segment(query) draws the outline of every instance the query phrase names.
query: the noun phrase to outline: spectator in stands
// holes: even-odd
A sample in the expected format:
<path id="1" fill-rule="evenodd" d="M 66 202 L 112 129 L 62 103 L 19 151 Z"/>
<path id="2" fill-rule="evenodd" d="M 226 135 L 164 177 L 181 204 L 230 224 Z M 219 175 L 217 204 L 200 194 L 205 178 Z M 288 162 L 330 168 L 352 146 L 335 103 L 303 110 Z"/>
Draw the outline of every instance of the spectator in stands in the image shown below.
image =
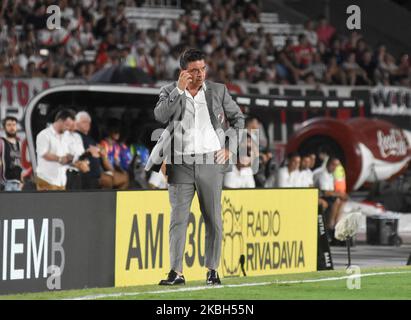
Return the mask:
<path id="1" fill-rule="evenodd" d="M 0 13 L 0 76 L 14 76 L 72 78 L 90 78 L 91 72 L 106 66 L 116 65 L 120 62 L 119 51 L 124 55 L 124 47 L 131 49 L 124 63 L 133 67 L 141 66 L 158 80 L 166 80 L 175 78 L 176 58 L 186 47 L 198 47 L 208 52 L 214 61 L 208 62 L 215 73 L 210 73 L 209 78 L 257 83 L 261 81 L 282 84 L 309 83 L 347 84 L 346 76 L 341 74 L 338 69 L 344 61 L 346 54 L 355 51 L 357 64 L 365 71 L 370 82 L 375 81 L 371 74 L 373 67 L 363 61 L 364 51 L 371 50 L 358 31 L 351 32 L 347 40 L 339 35 L 323 16 L 317 26 L 310 20 L 305 23 L 303 34 L 314 51 L 318 52 L 323 63 L 330 65 L 326 76 L 320 78 L 318 73 L 309 70 L 314 59 L 291 50 L 294 45 L 290 36 L 282 48 L 274 44 L 272 35 L 264 32 L 265 28 L 257 27 L 257 32 L 249 32 L 242 22 L 260 22 L 260 11 L 257 3 L 242 0 L 218 1 L 199 6 L 200 20 L 196 23 L 190 13 L 196 5 L 183 2 L 182 6 L 188 10 L 179 20 L 167 21 L 163 19 L 159 20 L 157 30 L 146 30 L 146 20 L 126 15 L 128 7 L 137 6 L 142 0 L 136 1 L 120 1 L 116 4 L 105 1 L 60 1 L 62 16 L 61 30 L 49 31 L 46 27 L 47 16 L 45 10 L 49 2 L 29 1 L 3 1 L 3 9 Z M 410 86 L 408 57 L 391 57 L 384 45 L 380 45 L 373 59 L 377 71 L 375 79 L 378 83 Z M 38 49 L 48 49 L 51 53 L 46 57 L 41 57 L 38 53 Z M 86 57 L 92 59 L 92 63 L 84 67 L 83 61 Z M 226 68 L 220 68 L 220 61 L 228 61 Z M 337 60 L 337 66 L 330 62 L 334 56 Z M 366 84 L 369 82 L 360 80 L 357 84 Z M 96 57 L 92 52 L 96 48 Z M 224 56 L 226 59 L 215 58 Z M 171 59 L 170 52 L 174 54 Z"/>
<path id="2" fill-rule="evenodd" d="M 301 162 L 301 158 L 298 153 L 294 152 L 295 153 L 290 153 L 287 157 L 287 164 L 278 170 L 277 186 L 280 188 L 293 188 L 299 186 L 299 176 L 300 172 L 299 170 Z"/>
<path id="3" fill-rule="evenodd" d="M 89 135 L 92 120 L 89 114 L 85 111 L 81 111 L 76 114 L 76 122 L 75 124 L 77 133 L 79 134 L 82 140 L 84 150 L 86 150 L 90 170 L 82 176 L 82 189 L 98 189 L 100 188 L 109 189 L 113 188 L 113 178 L 112 174 L 105 174 L 102 164 L 103 160 L 108 162 L 105 151 L 99 147 L 95 140 Z M 106 164 L 107 168 L 109 165 L 107 162 Z"/>
<path id="4" fill-rule="evenodd" d="M 318 36 L 314 28 L 314 22 L 311 20 L 307 20 L 304 25 L 304 34 L 312 47 L 316 47 L 318 42 Z"/>
<path id="5" fill-rule="evenodd" d="M 319 18 L 318 25 L 316 31 L 318 39 L 318 41 L 325 43 L 327 46 L 330 42 L 330 41 L 335 34 L 336 30 L 333 26 L 329 24 L 328 20 L 323 16 Z"/>
<path id="6" fill-rule="evenodd" d="M 369 80 L 366 72 L 360 67 L 356 61 L 356 54 L 352 51 L 348 56 L 346 61 L 342 65 L 344 70 L 346 73 L 349 85 L 353 86 L 357 84 L 360 84 L 367 85 L 371 84 L 370 80 Z"/>
<path id="7" fill-rule="evenodd" d="M 311 65 L 310 65 L 308 69 L 313 75 L 316 81 L 321 82 L 323 82 L 325 78 L 325 75 L 327 71 L 327 67 L 323 62 L 319 53 L 314 53 L 313 57 L 313 61 Z"/>
<path id="8" fill-rule="evenodd" d="M 331 42 L 331 46 L 327 53 L 326 54 L 325 58 L 328 60 L 333 57 L 336 59 L 336 63 L 340 66 L 344 61 L 346 52 L 345 52 L 341 43 L 341 41 L 338 37 Z"/>
<path id="9" fill-rule="evenodd" d="M 364 52 L 363 52 L 361 61 L 360 62 L 360 66 L 365 72 L 367 77 L 373 85 L 375 83 L 375 79 L 376 65 L 375 61 L 372 58 L 372 52 L 368 50 Z"/>
<path id="10" fill-rule="evenodd" d="M 341 216 L 343 207 L 348 198 L 347 193 L 335 191 L 334 173 L 337 167 L 341 165 L 341 163 L 338 159 L 334 157 L 330 157 L 327 162 L 326 168 L 322 170 L 316 175 L 314 176 L 315 184 L 321 192 L 320 196 L 327 202 L 330 209 L 330 213 L 327 217 L 327 228 L 333 233 L 336 224 L 339 220 Z"/>
<path id="11" fill-rule="evenodd" d="M 182 35 L 181 36 L 181 31 L 179 28 L 179 24 L 178 20 L 173 20 L 171 29 L 169 30 L 168 31 L 166 35 L 166 39 L 168 43 L 171 47 L 175 47 L 176 45 L 180 44 Z"/>
<path id="12" fill-rule="evenodd" d="M 346 74 L 342 68 L 337 64 L 337 59 L 333 55 L 330 60 L 328 64 L 327 69 L 325 76 L 326 83 L 329 84 L 339 84 L 346 85 L 347 83 Z"/>
<path id="13" fill-rule="evenodd" d="M 0 186 L 4 188 L 4 191 L 20 191 L 22 188 L 23 182 L 21 160 L 21 149 L 20 142 L 17 136 L 17 118 L 8 115 L 2 122 L 5 134 L 5 137 L 0 138 Z"/>
<path id="14" fill-rule="evenodd" d="M 285 51 L 280 51 L 277 57 L 276 72 L 280 80 L 284 80 L 281 82 L 285 84 L 292 83 L 296 83 L 298 79 L 299 75 L 299 71 L 293 64 L 288 57 Z"/>
<path id="15" fill-rule="evenodd" d="M 67 180 L 66 173 L 66 166 L 72 162 L 73 156 L 69 154 L 69 149 L 63 137 L 64 132 L 70 129 L 75 119 L 74 111 L 63 109 L 56 114 L 54 122 L 48 127 L 44 129 L 38 134 L 36 140 L 37 164 L 36 180 L 37 190 L 41 191 L 50 190 L 65 190 Z"/>
<path id="16" fill-rule="evenodd" d="M 301 34 L 298 38 L 298 44 L 292 47 L 292 49 L 295 55 L 297 65 L 301 68 L 304 68 L 308 66 L 312 60 L 312 55 L 313 55 L 315 51 L 313 47 L 312 47 L 305 34 Z"/>
<path id="17" fill-rule="evenodd" d="M 113 12 L 114 14 L 113 8 L 110 6 L 106 6 L 104 9 L 104 13 L 103 17 L 98 20 L 95 29 L 95 34 L 97 37 L 101 37 L 105 35 L 116 27 L 115 23 L 115 19 L 113 16 Z"/>
<path id="18" fill-rule="evenodd" d="M 108 136 L 100 142 L 100 146 L 104 151 L 105 157 L 108 161 L 103 162 L 103 166 L 106 171 L 111 172 L 113 179 L 113 187 L 124 190 L 128 188 L 129 183 L 129 179 L 128 172 L 125 170 L 124 165 L 127 161 L 124 161 L 123 156 L 121 144 L 119 143 L 120 137 L 120 127 L 119 123 L 115 119 L 111 119 L 107 128 L 108 132 Z"/>
<path id="19" fill-rule="evenodd" d="M 357 59 L 357 61 L 361 61 L 365 52 L 368 51 L 370 51 L 367 44 L 366 43 L 364 39 L 359 39 L 357 43 L 357 45 L 354 51 L 355 51 Z"/>
<path id="20" fill-rule="evenodd" d="M 409 86 L 410 84 L 411 68 L 410 64 L 409 55 L 407 54 L 401 54 L 399 65 L 395 76 L 396 79 L 400 85 Z"/>

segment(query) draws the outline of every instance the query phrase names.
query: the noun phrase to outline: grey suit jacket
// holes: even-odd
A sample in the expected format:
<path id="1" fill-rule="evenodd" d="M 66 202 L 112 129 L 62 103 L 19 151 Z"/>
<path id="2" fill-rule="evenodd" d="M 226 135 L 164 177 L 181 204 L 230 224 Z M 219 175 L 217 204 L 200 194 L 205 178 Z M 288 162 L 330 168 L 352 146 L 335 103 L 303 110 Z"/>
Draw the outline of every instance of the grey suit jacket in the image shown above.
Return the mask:
<path id="1" fill-rule="evenodd" d="M 155 166 L 154 170 L 159 170 L 166 155 L 162 151 L 166 149 L 172 143 L 173 131 L 180 125 L 184 115 L 186 102 L 186 97 L 184 93 L 180 95 L 177 89 L 177 82 L 161 87 L 159 99 L 154 110 L 155 119 L 161 123 L 168 124 L 153 149 L 146 165 L 145 170 L 149 171 Z M 226 85 L 205 80 L 206 90 L 205 95 L 211 122 L 220 142 L 222 148 L 227 145 L 226 136 L 233 134 L 239 135 L 239 129 L 244 129 L 244 116 L 239 107 L 230 95 Z M 224 171 L 231 171 L 231 166 L 226 164 Z M 239 142 L 237 138 L 235 142 Z M 238 147 L 233 145 L 235 149 Z"/>

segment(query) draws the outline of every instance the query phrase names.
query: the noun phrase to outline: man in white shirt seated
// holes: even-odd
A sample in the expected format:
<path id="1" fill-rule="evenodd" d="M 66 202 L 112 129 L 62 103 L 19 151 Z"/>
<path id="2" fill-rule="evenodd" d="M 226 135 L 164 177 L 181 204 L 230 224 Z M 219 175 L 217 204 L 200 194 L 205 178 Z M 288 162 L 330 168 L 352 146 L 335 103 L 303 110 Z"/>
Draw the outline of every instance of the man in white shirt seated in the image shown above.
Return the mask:
<path id="1" fill-rule="evenodd" d="M 82 178 L 81 174 L 85 173 L 90 171 L 89 161 L 87 158 L 87 154 L 84 148 L 83 142 L 80 134 L 75 131 L 76 127 L 74 121 L 69 128 L 69 129 L 64 132 L 63 137 L 63 142 L 67 145 L 69 154 L 73 156 L 72 163 L 66 164 L 66 173 L 67 179 L 66 186 L 66 190 L 78 190 L 82 189 Z"/>
<path id="2" fill-rule="evenodd" d="M 342 212 L 342 208 L 348 198 L 347 194 L 340 192 L 336 192 L 334 186 L 334 172 L 337 167 L 341 164 L 339 159 L 334 157 L 330 157 L 327 162 L 326 168 L 318 173 L 315 177 L 315 185 L 320 189 L 322 197 L 328 204 L 330 208 L 330 213 L 328 217 L 326 217 L 328 230 L 333 231 L 337 222 L 339 221 Z"/>
<path id="3" fill-rule="evenodd" d="M 255 145 L 252 141 L 251 135 L 247 134 L 247 156 L 243 156 L 239 158 L 237 164 L 233 165 L 233 169 L 225 174 L 224 179 L 224 187 L 233 189 L 238 188 L 255 188 L 255 184 L 254 175 L 252 168 L 252 161 L 258 161 L 258 150 Z"/>
<path id="4" fill-rule="evenodd" d="M 299 168 L 300 168 L 301 158 L 298 153 L 290 153 L 287 158 L 287 166 L 281 167 L 278 171 L 278 182 L 277 186 L 280 188 L 293 188 L 299 186 L 299 177 L 300 173 Z"/>
<path id="5" fill-rule="evenodd" d="M 313 177 L 313 173 L 310 168 L 311 166 L 311 161 L 312 163 L 311 157 L 308 153 L 301 158 L 301 164 L 299 176 L 298 183 L 297 182 L 298 187 L 308 188 L 314 186 Z"/>
<path id="6" fill-rule="evenodd" d="M 48 127 L 44 129 L 37 135 L 36 142 L 37 161 L 36 176 L 36 182 L 37 190 L 41 191 L 50 190 L 65 190 L 66 183 L 67 179 L 66 174 L 66 165 L 72 163 L 73 157 L 69 152 L 69 147 L 63 137 L 64 132 L 71 128 L 75 119 L 75 113 L 70 110 L 60 110 L 57 114 L 53 123 Z"/>

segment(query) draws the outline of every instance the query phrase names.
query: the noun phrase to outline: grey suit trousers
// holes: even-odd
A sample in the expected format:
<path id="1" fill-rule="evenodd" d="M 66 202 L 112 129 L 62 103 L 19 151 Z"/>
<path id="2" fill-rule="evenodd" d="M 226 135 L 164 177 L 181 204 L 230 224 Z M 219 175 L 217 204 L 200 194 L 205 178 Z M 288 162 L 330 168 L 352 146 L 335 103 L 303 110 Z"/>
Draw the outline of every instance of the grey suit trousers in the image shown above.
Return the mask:
<path id="1" fill-rule="evenodd" d="M 169 230 L 169 239 L 170 269 L 181 273 L 183 269 L 183 257 L 185 248 L 187 228 L 191 204 L 196 190 L 197 191 L 201 212 L 204 219 L 205 227 L 205 268 L 217 270 L 220 261 L 222 237 L 222 227 L 221 198 L 224 170 L 223 165 L 211 164 L 180 164 L 168 166 L 169 186 L 169 196 L 171 207 L 171 214 Z"/>

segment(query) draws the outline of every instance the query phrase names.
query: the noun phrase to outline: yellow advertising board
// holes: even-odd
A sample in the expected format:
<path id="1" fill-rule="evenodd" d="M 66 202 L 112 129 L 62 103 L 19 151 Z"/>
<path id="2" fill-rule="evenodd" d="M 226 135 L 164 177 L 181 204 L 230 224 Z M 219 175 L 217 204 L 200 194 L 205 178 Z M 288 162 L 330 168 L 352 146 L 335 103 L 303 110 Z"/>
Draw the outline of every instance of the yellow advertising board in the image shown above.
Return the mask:
<path id="1" fill-rule="evenodd" d="M 275 189 L 247 190 L 224 190 L 222 198 L 223 232 L 222 253 L 219 272 L 223 277 L 243 275 L 243 270 L 248 276 L 306 272 L 315 271 L 317 267 L 317 217 L 318 191 L 314 189 Z M 115 286 L 123 286 L 156 284 L 165 277 L 169 270 L 169 237 L 170 205 L 167 191 L 126 191 L 117 193 L 115 275 Z M 186 245 L 183 264 L 186 281 L 205 279 L 206 270 L 204 266 L 204 245 L 205 227 L 196 195 L 192 204 L 188 223 Z"/>

